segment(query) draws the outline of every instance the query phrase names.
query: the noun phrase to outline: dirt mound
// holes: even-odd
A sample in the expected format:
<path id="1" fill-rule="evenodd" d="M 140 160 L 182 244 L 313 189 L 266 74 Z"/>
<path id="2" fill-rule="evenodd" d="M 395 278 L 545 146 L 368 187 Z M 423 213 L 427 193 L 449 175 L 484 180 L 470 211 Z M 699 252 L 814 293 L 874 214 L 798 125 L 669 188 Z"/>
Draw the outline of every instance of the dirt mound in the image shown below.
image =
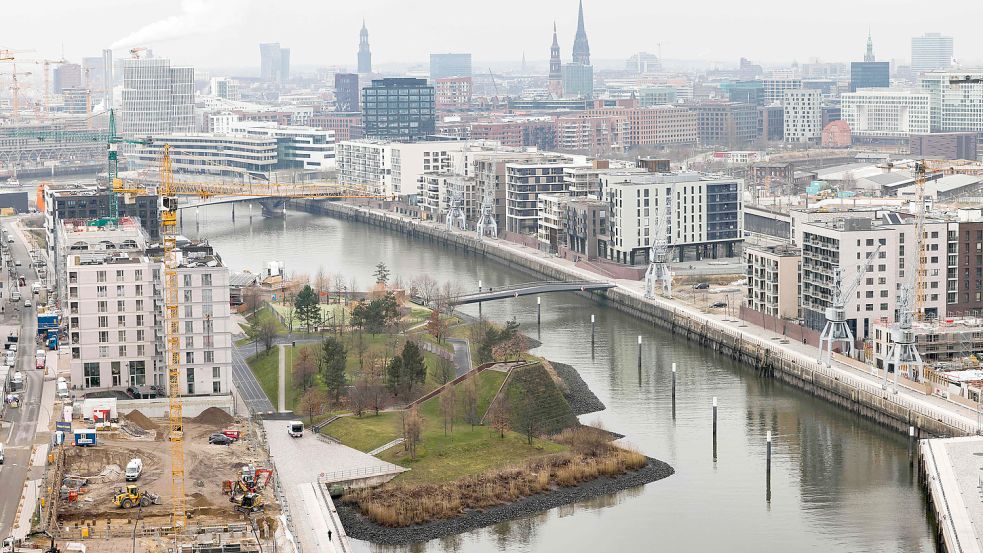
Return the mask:
<path id="1" fill-rule="evenodd" d="M 228 425 L 235 421 L 233 417 L 223 410 L 216 407 L 210 407 L 197 416 L 190 420 L 194 423 L 219 427 Z"/>
<path id="2" fill-rule="evenodd" d="M 124 418 L 130 422 L 146 430 L 153 430 L 160 431 L 160 426 L 144 415 L 138 410 L 134 410 L 124 415 Z"/>

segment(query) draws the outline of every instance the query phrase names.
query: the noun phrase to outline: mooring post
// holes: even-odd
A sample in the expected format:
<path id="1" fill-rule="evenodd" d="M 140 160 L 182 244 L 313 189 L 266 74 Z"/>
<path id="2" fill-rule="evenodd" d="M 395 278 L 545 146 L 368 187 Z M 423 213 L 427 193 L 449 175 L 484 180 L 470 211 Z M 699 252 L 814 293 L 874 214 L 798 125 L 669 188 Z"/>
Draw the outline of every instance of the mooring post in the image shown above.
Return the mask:
<path id="1" fill-rule="evenodd" d="M 638 356 L 637 363 L 639 374 L 641 373 L 642 361 L 642 336 L 638 335 L 637 339 L 638 349 Z"/>
<path id="2" fill-rule="evenodd" d="M 235 210 L 236 202 L 232 202 L 231 205 L 232 209 L 231 214 L 232 220 L 234 223 L 235 219 Z"/>
<path id="3" fill-rule="evenodd" d="M 537 325 L 541 325 L 541 297 L 537 295 Z"/>
<path id="4" fill-rule="evenodd" d="M 479 314 L 479 321 L 482 317 L 482 302 L 480 301 L 478 302 Z M 481 293 L 482 291 L 482 282 L 480 279 L 478 282 L 478 292 Z"/>
<path id="5" fill-rule="evenodd" d="M 908 438 L 908 443 L 909 463 L 914 463 L 914 448 L 915 432 L 915 428 L 913 425 L 909 425 Z"/>
<path id="6" fill-rule="evenodd" d="M 771 470 L 772 448 L 772 435 L 771 431 L 767 431 L 766 436 L 766 501 L 770 502 L 771 498 Z"/>
<path id="7" fill-rule="evenodd" d="M 717 431 L 718 409 L 718 399 L 715 395 L 712 399 L 712 430 L 713 452 L 713 458 L 715 462 L 717 459 Z"/>
<path id="8" fill-rule="evenodd" d="M 673 403 L 675 403 L 676 391 L 676 364 L 677 363 L 673 362 L 671 372 L 671 395 Z"/>

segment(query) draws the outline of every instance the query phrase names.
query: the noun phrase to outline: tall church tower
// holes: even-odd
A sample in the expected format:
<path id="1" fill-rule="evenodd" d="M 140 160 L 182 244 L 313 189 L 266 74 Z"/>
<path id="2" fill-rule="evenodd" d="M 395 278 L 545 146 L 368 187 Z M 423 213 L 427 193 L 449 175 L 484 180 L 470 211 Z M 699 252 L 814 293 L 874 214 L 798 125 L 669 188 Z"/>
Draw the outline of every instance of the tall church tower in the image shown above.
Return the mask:
<path id="1" fill-rule="evenodd" d="M 868 35 L 865 55 L 864 58 L 864 62 L 875 62 L 874 50 L 873 49 L 872 38 L 869 31 Z"/>
<path id="2" fill-rule="evenodd" d="M 368 31 L 363 18 L 363 26 L 360 31 L 360 39 L 358 53 L 358 73 L 363 74 L 368 74 L 372 72 L 371 53 L 368 38 Z"/>
<path id="3" fill-rule="evenodd" d="M 556 24 L 554 23 L 553 39 L 550 51 L 549 82 L 549 91 L 554 98 L 561 98 L 563 94 L 562 73 L 560 55 L 560 48 L 557 37 Z"/>
<path id="4" fill-rule="evenodd" d="M 578 25 L 573 45 L 573 63 L 584 65 L 590 65 L 590 50 L 584 24 L 584 20 L 582 0 L 580 0 L 579 6 Z"/>

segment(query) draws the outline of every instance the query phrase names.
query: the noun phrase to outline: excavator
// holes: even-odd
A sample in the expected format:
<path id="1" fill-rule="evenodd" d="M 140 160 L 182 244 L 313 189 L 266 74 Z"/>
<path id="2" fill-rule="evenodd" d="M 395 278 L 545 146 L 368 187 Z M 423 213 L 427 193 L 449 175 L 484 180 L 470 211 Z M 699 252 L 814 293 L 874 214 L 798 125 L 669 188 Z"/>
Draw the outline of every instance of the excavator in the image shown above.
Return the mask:
<path id="1" fill-rule="evenodd" d="M 139 490 L 136 484 L 128 484 L 124 489 L 120 489 L 118 493 L 113 497 L 113 502 L 116 507 L 126 509 L 138 506 L 143 507 L 147 507 L 153 504 L 160 504 L 160 499 L 158 495 L 144 490 Z"/>

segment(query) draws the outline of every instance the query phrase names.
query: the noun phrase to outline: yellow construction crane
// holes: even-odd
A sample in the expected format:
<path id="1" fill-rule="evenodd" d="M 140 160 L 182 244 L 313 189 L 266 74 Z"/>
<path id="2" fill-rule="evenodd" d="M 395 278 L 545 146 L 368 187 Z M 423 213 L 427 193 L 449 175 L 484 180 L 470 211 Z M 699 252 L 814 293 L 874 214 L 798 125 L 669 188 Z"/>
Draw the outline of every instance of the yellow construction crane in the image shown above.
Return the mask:
<path id="1" fill-rule="evenodd" d="M 50 69 L 51 65 L 59 65 L 69 63 L 64 59 L 55 60 L 43 59 L 38 60 L 34 60 L 34 63 L 41 64 L 43 68 L 43 81 L 44 91 L 43 96 L 44 108 L 43 112 L 46 118 L 49 113 L 49 103 L 50 87 L 49 83 Z"/>
<path id="2" fill-rule="evenodd" d="M 168 382 L 169 412 L 169 435 L 171 462 L 172 525 L 177 533 L 182 533 L 186 527 L 187 507 L 185 488 L 182 402 L 180 394 L 180 335 L 178 307 L 178 266 L 176 246 L 177 228 L 177 201 L 174 195 L 174 183 L 169 144 L 164 144 L 161 168 L 161 189 L 162 207 L 160 226 L 164 248 L 163 269 L 163 288 L 165 319 L 164 323 L 166 344 L 165 362 Z"/>

